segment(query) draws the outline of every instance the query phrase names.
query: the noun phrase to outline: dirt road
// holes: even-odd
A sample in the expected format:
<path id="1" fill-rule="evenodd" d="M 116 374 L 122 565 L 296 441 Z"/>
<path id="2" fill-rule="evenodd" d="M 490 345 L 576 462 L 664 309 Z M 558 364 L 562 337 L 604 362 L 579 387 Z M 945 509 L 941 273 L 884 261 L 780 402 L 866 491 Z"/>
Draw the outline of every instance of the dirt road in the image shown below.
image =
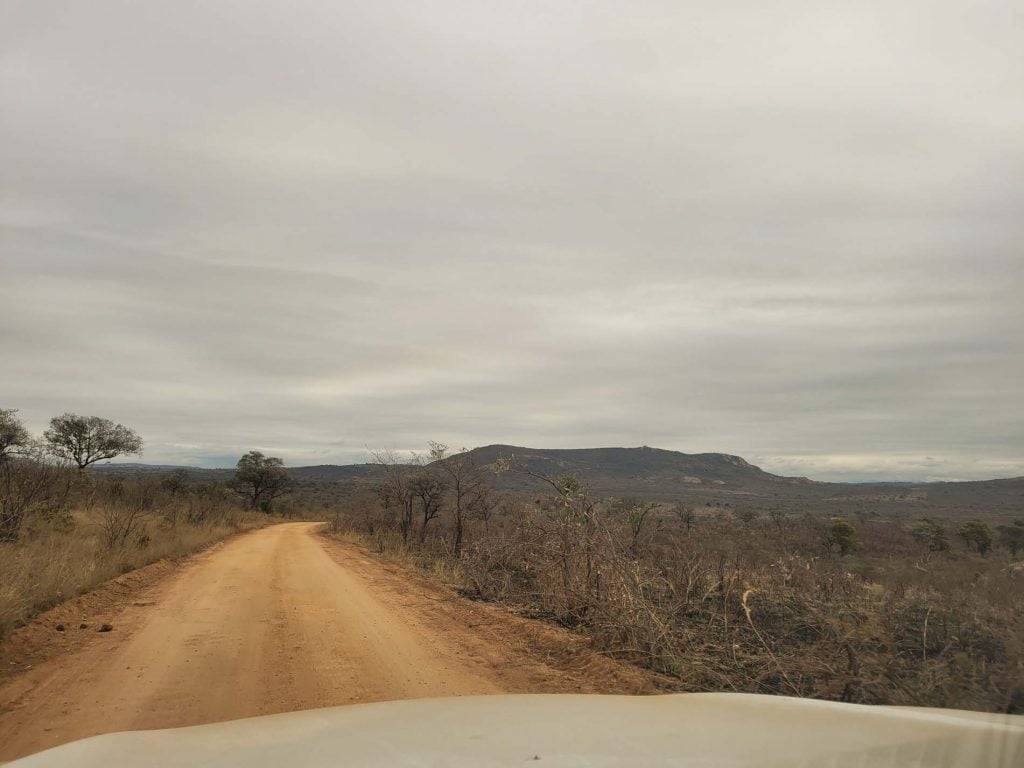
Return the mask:
<path id="1" fill-rule="evenodd" d="M 273 526 L 238 537 L 198 557 L 116 616 L 112 633 L 90 632 L 86 646 L 42 664 L 0 685 L 0 762 L 89 735 L 114 731 L 181 726 L 338 704 L 431 696 L 516 692 L 596 690 L 589 682 L 607 673 L 602 660 L 585 662 L 578 653 L 570 659 L 576 671 L 553 665 L 550 647 L 542 655 L 523 640 L 526 621 L 462 600 L 348 545 L 328 541 L 317 533 L 318 524 L 298 523 Z M 637 679 L 612 673 L 621 690 L 637 690 Z"/>

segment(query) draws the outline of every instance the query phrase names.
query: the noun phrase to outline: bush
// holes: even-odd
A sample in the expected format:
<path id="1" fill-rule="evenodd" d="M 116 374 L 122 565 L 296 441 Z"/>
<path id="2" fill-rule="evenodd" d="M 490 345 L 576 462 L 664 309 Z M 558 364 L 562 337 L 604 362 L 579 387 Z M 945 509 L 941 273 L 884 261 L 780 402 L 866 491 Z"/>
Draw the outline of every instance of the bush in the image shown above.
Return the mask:
<path id="1" fill-rule="evenodd" d="M 949 548 L 942 522 L 928 519 L 908 528 L 901 520 L 861 517 L 856 529 L 845 519 L 772 510 L 769 516 L 715 515 L 685 507 L 652 507 L 639 502 L 594 501 L 574 478 L 554 478 L 550 497 L 502 498 L 492 514 L 468 529 L 460 556 L 452 550 L 446 516 L 424 543 L 406 542 L 399 528 L 399 509 L 385 505 L 367 488 L 357 500 L 331 510 L 331 528 L 347 538 L 358 534 L 376 552 L 454 581 L 459 592 L 474 599 L 509 602 L 527 614 L 584 632 L 600 651 L 639 663 L 675 679 L 674 687 L 683 690 L 725 690 L 805 696 L 858 702 L 994 710 L 1006 709 L 1024 681 L 1024 580 L 1006 578 L 1006 563 Z M 822 543 L 840 557 L 822 557 Z"/>
<path id="2" fill-rule="evenodd" d="M 977 520 L 973 520 L 964 524 L 959 530 L 959 534 L 967 546 L 974 549 L 984 557 L 992 547 L 992 537 L 991 530 L 987 524 Z"/>
<path id="3" fill-rule="evenodd" d="M 80 480 L 77 489 L 73 485 L 59 514 L 49 508 L 36 506 L 23 522 L 18 540 L 0 543 L 0 637 L 41 611 L 91 589 L 120 574 L 158 560 L 184 556 L 237 531 L 268 523 L 267 515 L 245 512 L 225 500 L 230 496 L 221 485 L 196 485 L 170 492 L 161 483 L 135 479 L 108 480 L 91 478 Z"/>

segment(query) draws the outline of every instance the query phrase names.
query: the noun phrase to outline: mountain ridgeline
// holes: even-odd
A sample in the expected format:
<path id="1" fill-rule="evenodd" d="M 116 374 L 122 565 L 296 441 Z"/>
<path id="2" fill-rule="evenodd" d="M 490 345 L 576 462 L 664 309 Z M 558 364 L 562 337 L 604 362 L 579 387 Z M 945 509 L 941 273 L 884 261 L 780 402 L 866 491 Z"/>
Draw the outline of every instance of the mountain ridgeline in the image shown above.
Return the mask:
<path id="1" fill-rule="evenodd" d="M 690 454 L 644 446 L 637 448 L 549 449 L 537 449 L 504 445 L 492 445 L 472 450 L 479 463 L 491 464 L 500 458 L 512 459 L 514 464 L 544 476 L 575 475 L 596 491 L 602 487 L 627 482 L 654 488 L 714 486 L 758 486 L 776 484 L 807 484 L 811 482 L 805 478 L 782 477 L 765 472 L 738 456 L 719 453 Z"/>
<path id="2" fill-rule="evenodd" d="M 500 459 L 507 459 L 514 469 L 493 476 L 493 485 L 501 491 L 537 494 L 550 492 L 550 487 L 538 476 L 576 475 L 595 496 L 671 501 L 739 507 L 767 508 L 781 504 L 792 510 L 826 511 L 832 514 L 865 513 L 891 513 L 913 517 L 935 513 L 962 514 L 993 513 L 1011 518 L 1024 512 L 1024 478 L 963 482 L 899 483 L 832 483 L 771 474 L 734 455 L 718 453 L 691 454 L 648 447 L 627 448 L 543 449 L 496 444 L 473 449 L 469 452 L 478 466 L 490 466 Z M 320 465 L 288 468 L 298 483 L 299 497 L 320 503 L 348 494 L 355 485 L 374 481 L 384 474 L 381 466 L 371 463 L 347 465 Z M 130 464 L 97 465 L 98 471 L 131 474 L 163 474 L 175 467 Z M 186 468 L 194 480 L 228 480 L 234 470 Z"/>
<path id="3" fill-rule="evenodd" d="M 593 492 L 642 494 L 648 491 L 659 497 L 682 491 L 703 488 L 763 490 L 781 485 L 812 485 L 807 478 L 782 477 L 768 473 L 737 456 L 718 453 L 689 454 L 647 447 L 630 448 L 540 449 L 499 444 L 472 449 L 469 453 L 477 466 L 489 466 L 502 459 L 510 461 L 513 470 L 495 476 L 495 485 L 510 490 L 542 489 L 546 484 L 538 476 L 553 478 L 562 475 L 575 475 Z M 294 468 L 290 470 L 297 480 L 326 482 L 374 478 L 381 470 L 374 463 L 353 465 L 325 465 Z"/>

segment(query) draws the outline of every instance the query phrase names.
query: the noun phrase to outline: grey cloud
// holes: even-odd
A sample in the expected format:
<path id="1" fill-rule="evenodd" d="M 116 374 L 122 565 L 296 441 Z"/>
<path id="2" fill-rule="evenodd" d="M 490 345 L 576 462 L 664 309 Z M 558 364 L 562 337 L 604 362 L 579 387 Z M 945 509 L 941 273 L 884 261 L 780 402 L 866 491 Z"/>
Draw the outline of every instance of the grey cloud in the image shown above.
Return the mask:
<path id="1" fill-rule="evenodd" d="M 624 444 L 740 453 L 772 470 L 826 478 L 981 477 L 1024 473 L 1022 308 L 1024 223 L 1024 14 L 1013 2 L 717 3 L 430 3 L 46 2 L 5 5 L 0 42 L 4 109 L 0 119 L 0 302 L 0 406 L 20 407 L 34 429 L 65 408 L 101 413 L 137 426 L 147 439 L 146 460 L 221 464 L 251 446 L 275 450 L 290 462 L 363 461 L 366 447 L 420 448 L 429 437 L 464 446 L 499 441 L 548 446 Z"/>

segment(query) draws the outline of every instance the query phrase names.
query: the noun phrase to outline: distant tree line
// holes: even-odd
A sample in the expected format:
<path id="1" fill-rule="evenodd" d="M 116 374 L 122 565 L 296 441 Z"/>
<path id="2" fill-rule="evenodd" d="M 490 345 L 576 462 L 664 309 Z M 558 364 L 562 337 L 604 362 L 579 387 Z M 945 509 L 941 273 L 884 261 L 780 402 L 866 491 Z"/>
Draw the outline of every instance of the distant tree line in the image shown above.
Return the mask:
<path id="1" fill-rule="evenodd" d="M 32 435 L 19 418 L 17 409 L 0 409 L 0 541 L 17 541 L 26 521 L 36 513 L 52 517 L 55 510 L 67 507 L 75 490 L 95 489 L 95 481 L 89 478 L 87 470 L 97 462 L 142 452 L 144 441 L 133 429 L 102 417 L 65 413 L 50 420 L 48 428 L 39 436 Z M 158 489 L 142 485 L 130 487 L 116 480 L 104 491 L 106 506 L 104 527 L 112 544 L 125 541 L 137 530 L 138 522 L 152 506 L 156 490 L 187 501 L 189 522 L 197 524 L 209 518 L 209 508 L 222 504 L 233 490 L 245 509 L 270 513 L 295 484 L 280 458 L 265 455 L 258 451 L 250 451 L 239 459 L 233 479 L 226 486 L 203 488 L 201 494 L 188 496 L 189 479 L 186 470 L 177 470 L 164 477 Z"/>

